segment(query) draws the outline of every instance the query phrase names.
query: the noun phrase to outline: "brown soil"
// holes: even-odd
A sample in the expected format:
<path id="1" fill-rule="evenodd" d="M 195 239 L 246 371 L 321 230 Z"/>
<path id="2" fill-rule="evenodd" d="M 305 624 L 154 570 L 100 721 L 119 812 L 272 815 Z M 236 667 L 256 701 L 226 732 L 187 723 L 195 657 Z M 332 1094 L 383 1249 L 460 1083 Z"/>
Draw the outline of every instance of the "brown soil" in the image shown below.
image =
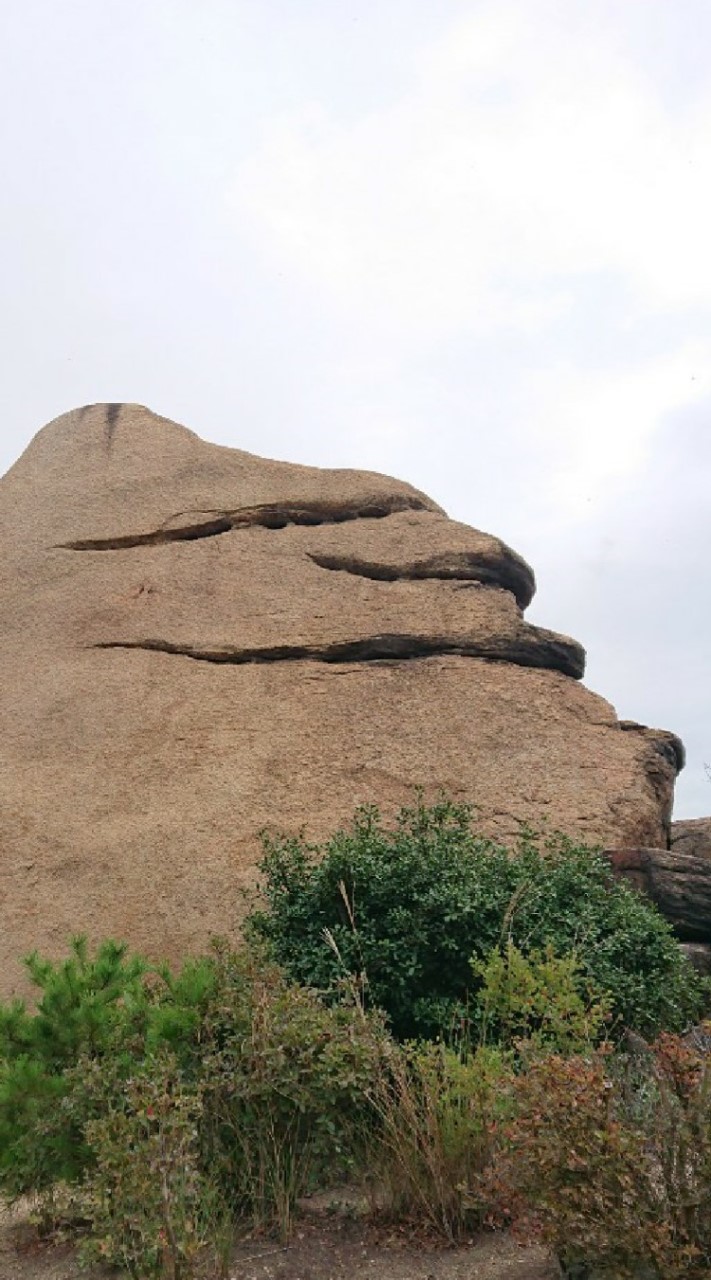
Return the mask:
<path id="1" fill-rule="evenodd" d="M 267 1239 L 252 1239 L 241 1242 L 233 1253 L 228 1280 L 558 1280 L 560 1270 L 541 1249 L 520 1246 L 507 1235 L 487 1235 L 468 1245 L 450 1248 L 415 1240 L 411 1234 L 377 1229 L 347 1215 L 307 1212 L 297 1221 L 292 1238 L 286 1247 Z M 67 1243 L 41 1241 L 25 1217 L 0 1209 L 0 1280 L 118 1280 L 118 1273 L 99 1266 L 80 1270 L 76 1250 Z"/>

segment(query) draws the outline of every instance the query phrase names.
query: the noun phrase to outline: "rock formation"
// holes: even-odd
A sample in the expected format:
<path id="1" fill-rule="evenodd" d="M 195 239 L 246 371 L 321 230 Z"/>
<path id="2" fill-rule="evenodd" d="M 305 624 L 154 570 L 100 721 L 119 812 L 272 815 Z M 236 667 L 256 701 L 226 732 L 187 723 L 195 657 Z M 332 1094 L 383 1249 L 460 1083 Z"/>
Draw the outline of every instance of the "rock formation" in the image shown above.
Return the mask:
<path id="1" fill-rule="evenodd" d="M 711 865 L 711 817 L 675 821 L 671 825 L 670 847 L 675 854 L 688 855 L 703 859 Z"/>
<path id="2" fill-rule="evenodd" d="M 573 640 L 525 623 L 522 614 L 535 589 L 527 564 L 499 540 L 450 520 L 434 502 L 408 485 L 370 472 L 324 470 L 270 461 L 203 442 L 190 431 L 135 405 L 98 405 L 71 412 L 45 427 L 0 483 L 1 829 L 4 924 L 0 946 L 0 987 L 5 994 L 18 983 L 18 957 L 33 947 L 59 954 L 71 930 L 124 937 L 150 953 L 174 956 L 202 945 L 211 932 L 232 932 L 243 909 L 241 889 L 253 881 L 261 828 L 300 829 L 319 839 L 349 817 L 357 803 L 375 801 L 389 814 L 422 784 L 431 798 L 441 789 L 479 805 L 482 830 L 507 839 L 527 820 L 611 846 L 667 846 L 673 785 L 683 754 L 675 736 L 618 720 L 612 706 L 581 685 L 585 653 Z"/>
<path id="3" fill-rule="evenodd" d="M 651 899 L 674 928 L 675 933 L 684 942 L 711 945 L 711 861 L 693 854 L 658 848 L 629 848 L 604 851 L 613 871 Z"/>

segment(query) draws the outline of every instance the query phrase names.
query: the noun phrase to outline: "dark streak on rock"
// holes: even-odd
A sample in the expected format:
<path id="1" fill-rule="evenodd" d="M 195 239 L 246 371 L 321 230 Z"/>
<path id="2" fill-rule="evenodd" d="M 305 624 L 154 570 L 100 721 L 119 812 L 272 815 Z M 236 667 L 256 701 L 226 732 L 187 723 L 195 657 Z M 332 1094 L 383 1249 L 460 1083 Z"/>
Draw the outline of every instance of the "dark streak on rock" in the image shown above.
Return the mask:
<path id="1" fill-rule="evenodd" d="M 122 403 L 109 403 L 106 407 L 107 439 L 108 451 L 111 452 L 115 430 L 122 407 Z"/>
<path id="2" fill-rule="evenodd" d="M 518 643 L 509 640 L 480 642 L 444 637 L 434 637 L 410 634 L 382 634 L 361 639 L 320 645 L 285 645 L 244 648 L 230 647 L 206 648 L 156 639 L 136 641 L 103 641 L 92 646 L 99 649 L 136 649 L 166 653 L 215 664 L 238 665 L 294 661 L 313 661 L 328 664 L 419 659 L 441 655 L 478 658 L 508 662 L 519 666 L 556 670 L 575 679 L 580 679 L 584 671 L 584 653 L 576 643 L 554 638 L 541 639 L 539 633 L 534 644 Z"/>

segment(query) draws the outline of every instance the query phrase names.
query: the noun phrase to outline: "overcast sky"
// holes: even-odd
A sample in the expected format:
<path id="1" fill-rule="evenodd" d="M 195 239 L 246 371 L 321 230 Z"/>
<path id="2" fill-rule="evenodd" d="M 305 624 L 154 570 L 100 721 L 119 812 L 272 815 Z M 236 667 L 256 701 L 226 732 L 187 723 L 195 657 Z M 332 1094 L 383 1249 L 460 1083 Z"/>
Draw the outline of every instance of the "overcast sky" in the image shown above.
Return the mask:
<path id="1" fill-rule="evenodd" d="M 86 401 L 138 401 L 187 425 L 209 440 L 300 463 L 381 470 L 419 485 L 458 519 L 501 536 L 533 563 L 540 587 L 528 619 L 576 636 L 589 650 L 587 684 L 613 702 L 621 717 L 673 729 L 685 740 L 689 761 L 677 787 L 676 817 L 711 813 L 711 673 L 711 5 L 705 0 L 56 0 L 4 0 L 0 22 L 1 259 L 0 473 L 6 470 L 44 422 Z"/>

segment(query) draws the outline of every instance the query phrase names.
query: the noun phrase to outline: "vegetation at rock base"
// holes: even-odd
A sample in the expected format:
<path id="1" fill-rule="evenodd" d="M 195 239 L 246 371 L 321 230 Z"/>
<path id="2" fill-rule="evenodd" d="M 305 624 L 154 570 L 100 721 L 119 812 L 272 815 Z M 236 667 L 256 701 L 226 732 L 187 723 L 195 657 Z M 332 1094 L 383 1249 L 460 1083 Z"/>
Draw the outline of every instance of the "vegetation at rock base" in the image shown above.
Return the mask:
<path id="1" fill-rule="evenodd" d="M 67 1073 L 83 1055 L 100 1061 L 109 1053 L 122 1055 L 134 1026 L 144 1021 L 147 998 L 144 980 L 148 965 L 138 956 L 128 957 L 127 946 L 106 940 L 91 957 L 85 937 L 74 938 L 68 959 L 56 965 L 33 954 L 24 961 L 39 996 L 32 1012 L 19 999 L 0 1006 L 0 1186 L 11 1196 L 50 1189 L 57 1181 L 73 1182 L 81 1176 L 90 1156 L 81 1127 L 65 1114 L 62 1105 L 67 1093 Z"/>
<path id="2" fill-rule="evenodd" d="M 361 985 L 366 1001 L 384 1010 L 398 1039 L 459 1034 L 464 1020 L 477 1035 L 481 1011 L 477 1001 L 481 970 L 472 972 L 471 958 L 483 961 L 509 939 L 525 953 L 551 946 L 559 956 L 575 952 L 582 982 L 609 998 L 612 1029 L 630 1027 L 645 1035 L 682 1028 L 700 1012 L 704 998 L 703 985 L 679 950 L 670 928 L 653 905 L 613 877 L 598 852 L 558 835 L 540 843 L 526 831 L 512 851 L 476 834 L 471 807 L 446 801 L 402 809 L 393 828 L 385 826 L 376 807 L 359 808 L 349 829 L 341 830 L 319 847 L 296 837 L 265 837 L 262 902 L 251 912 L 250 927 L 297 982 L 326 991 L 336 990 L 344 975 Z"/>
<path id="3" fill-rule="evenodd" d="M 627 890 L 618 892 L 595 853 L 556 839 L 541 852 L 528 835 L 511 854 L 473 835 L 469 810 L 445 803 L 403 811 L 391 832 L 370 809 L 319 851 L 299 841 L 271 841 L 265 859 L 265 899 L 238 951 L 221 942 L 172 973 L 107 940 L 93 950 L 79 937 L 61 963 L 29 957 L 37 1002 L 0 1004 L 0 1190 L 10 1201 L 28 1192 L 41 1197 L 48 1217 L 61 1214 L 80 1232 L 84 1256 L 117 1264 L 132 1276 L 190 1280 L 227 1274 L 232 1239 L 244 1230 L 289 1234 L 301 1195 L 351 1179 L 366 1188 L 376 1214 L 394 1222 L 412 1221 L 451 1242 L 495 1225 L 547 1243 L 569 1276 L 701 1280 L 711 1271 L 711 1034 L 689 1026 L 705 995 L 657 914 Z"/>
<path id="4" fill-rule="evenodd" d="M 638 1040 L 627 1053 L 612 1057 L 608 1046 L 585 1056 L 548 1055 L 530 1064 L 516 1082 L 516 1114 L 509 1127 L 497 1176 L 518 1202 L 519 1222 L 528 1221 L 554 1249 L 570 1274 L 583 1275 L 592 1264 L 596 1276 L 619 1280 L 647 1275 L 654 1280 L 690 1280 L 711 1275 L 711 1060 L 702 1058 L 677 1038 L 665 1034 L 650 1046 Z"/>
<path id="5" fill-rule="evenodd" d="M 481 1042 L 492 1041 L 511 1050 L 515 1046 L 521 1051 L 524 1045 L 528 1054 L 551 1050 L 568 1054 L 581 1053 L 600 1041 L 610 1018 L 611 998 L 597 992 L 592 984 L 583 979 L 576 954 L 558 957 L 549 943 L 543 952 L 534 949 L 527 956 L 509 939 L 503 948 L 492 950 L 485 961 L 472 960 L 473 974 L 482 981 L 477 996 Z"/>

